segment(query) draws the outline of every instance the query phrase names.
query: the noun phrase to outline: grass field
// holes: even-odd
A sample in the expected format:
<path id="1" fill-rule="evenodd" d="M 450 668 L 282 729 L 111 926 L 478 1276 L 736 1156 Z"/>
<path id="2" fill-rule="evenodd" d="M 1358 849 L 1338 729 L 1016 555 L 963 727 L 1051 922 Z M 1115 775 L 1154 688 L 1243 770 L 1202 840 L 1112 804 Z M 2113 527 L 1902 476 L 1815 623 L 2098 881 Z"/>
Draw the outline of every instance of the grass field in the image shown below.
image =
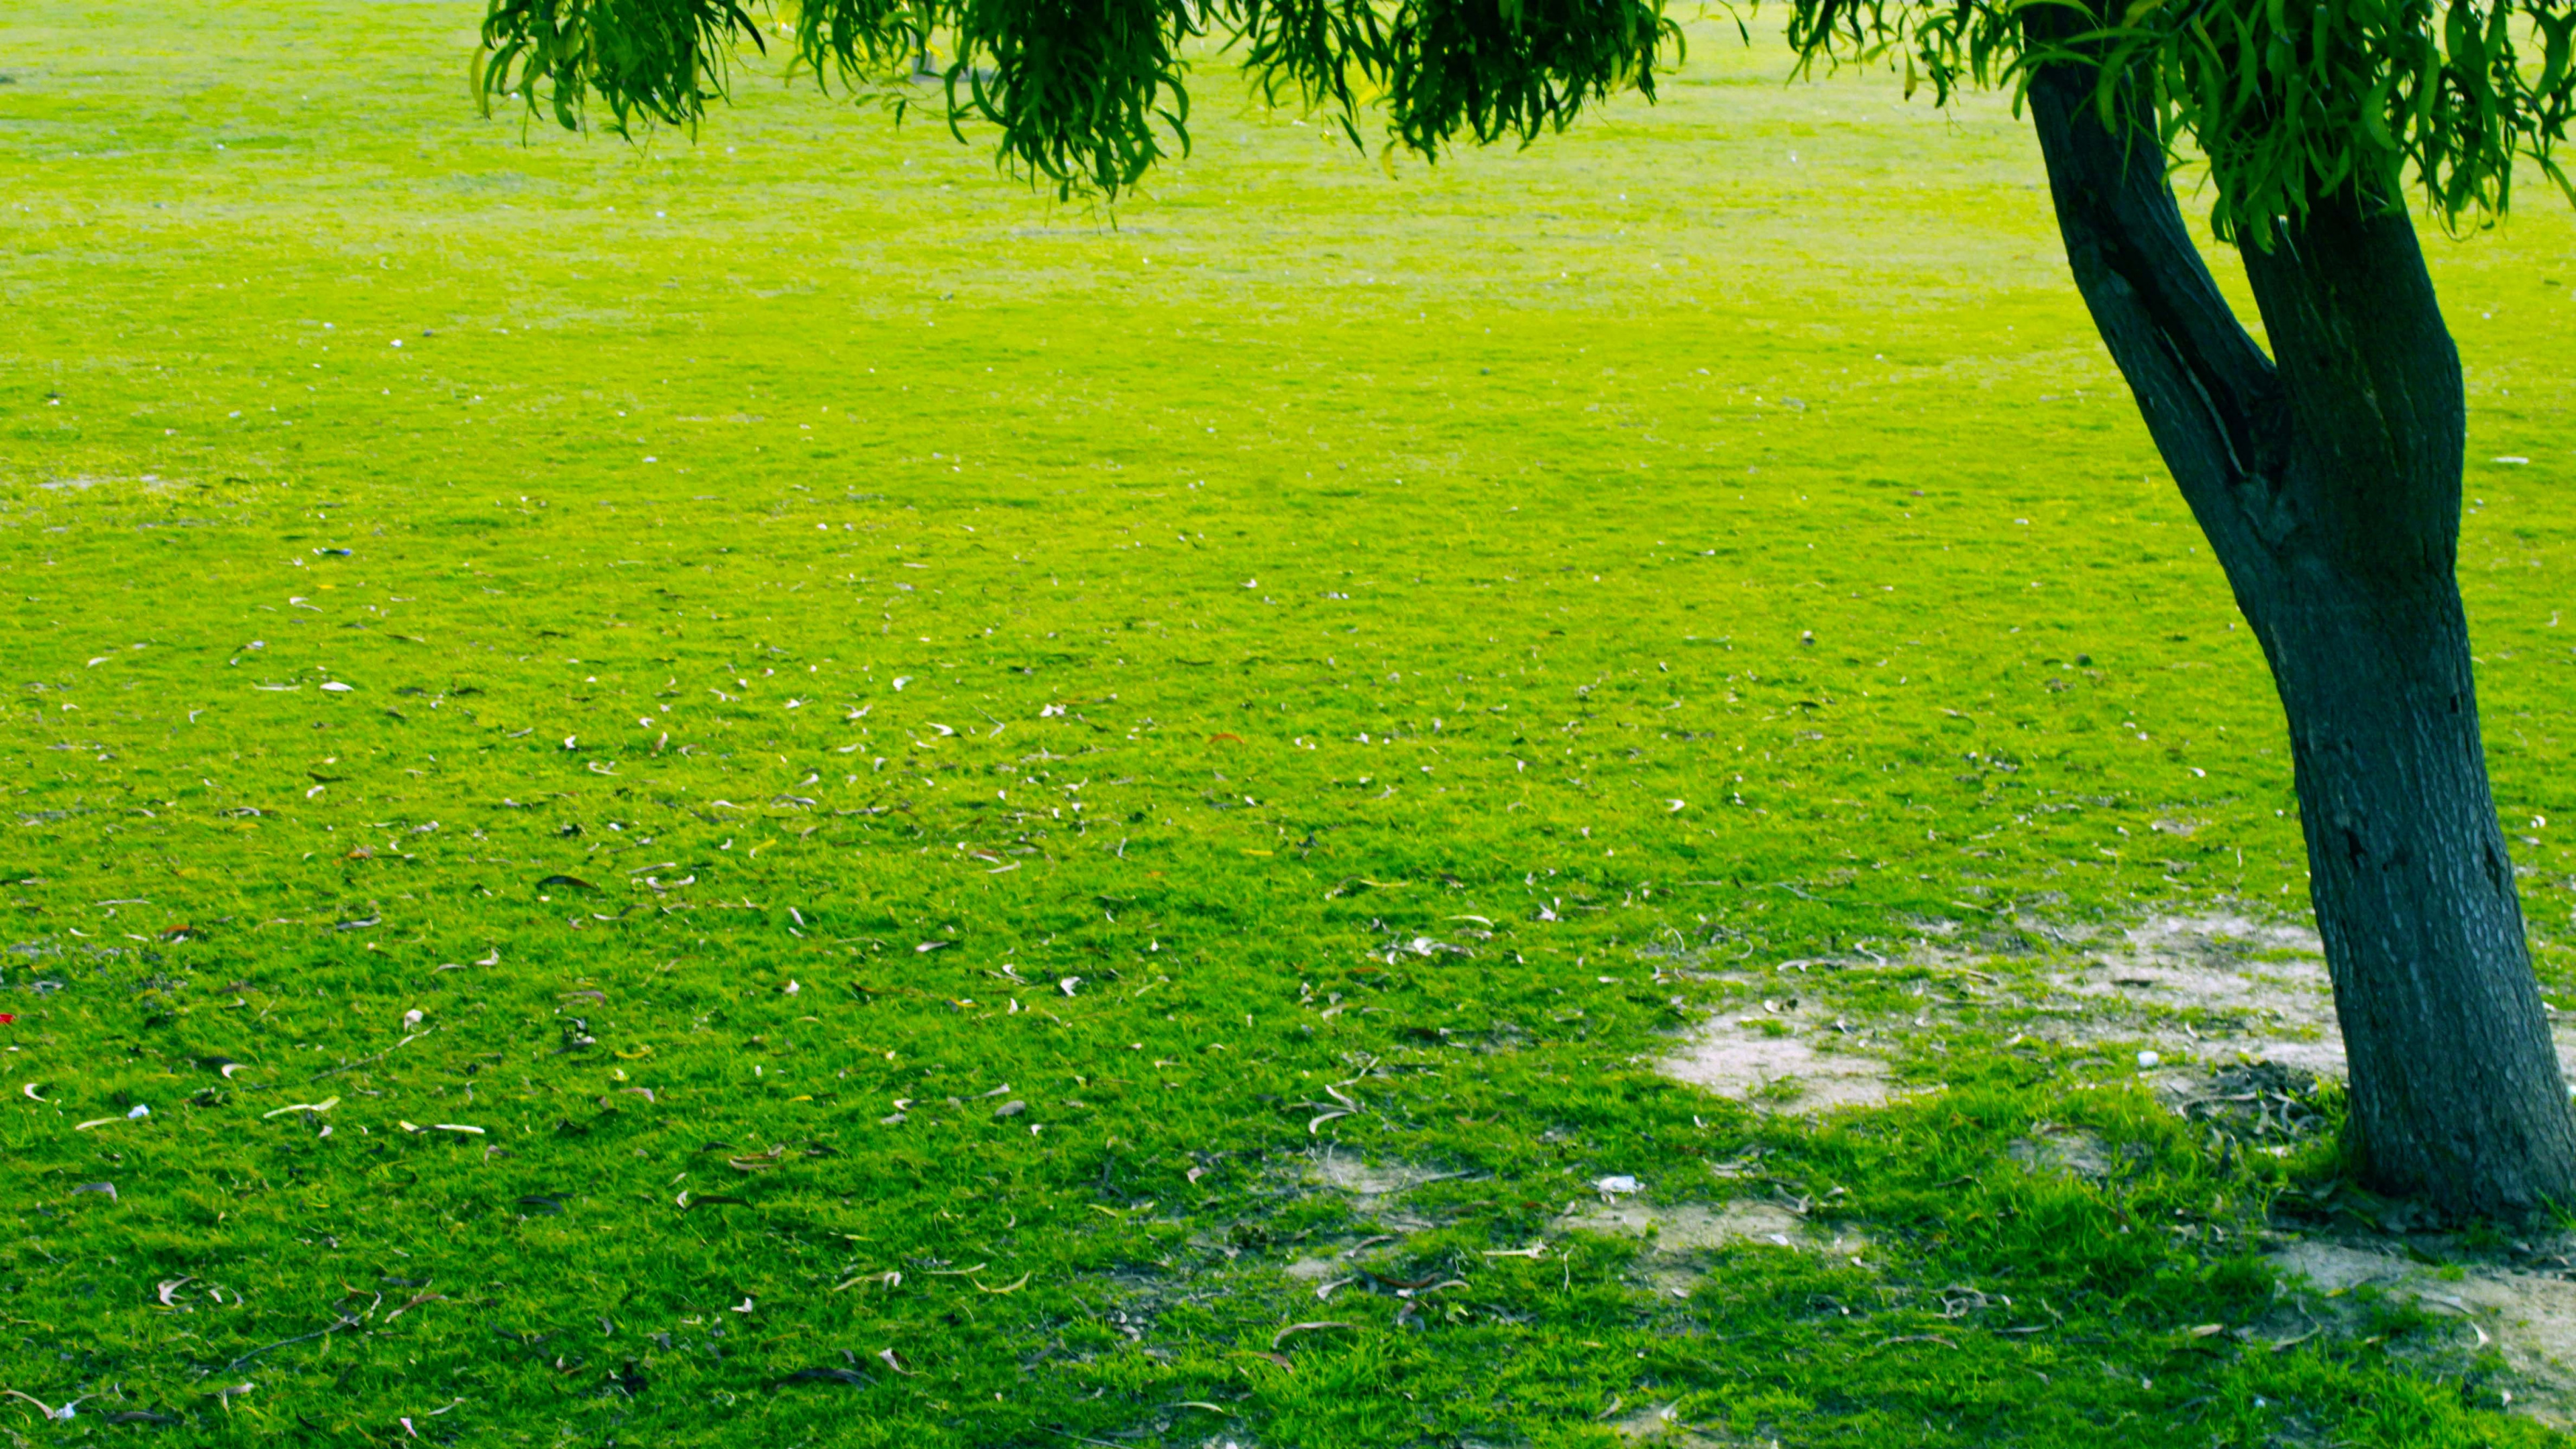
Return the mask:
<path id="1" fill-rule="evenodd" d="M 2332 1153 L 2214 1154 L 2110 1052 L 2024 1039 L 2008 1005 L 1950 1010 L 1893 1061 L 1925 1094 L 1816 1122 L 1718 1099 L 1651 1070 L 1686 1025 L 1793 988 L 1855 1022 L 1929 1017 L 1926 942 L 1982 941 L 1990 982 L 2064 959 L 2062 928 L 2217 910 L 2303 912 L 2287 749 L 2260 661 L 2063 276 L 2032 144 L 2000 102 L 1907 107 L 1883 75 L 1787 87 L 1782 53 L 1708 26 L 1657 108 L 1631 103 L 1534 149 L 1380 166 L 1210 73 L 1193 156 L 1111 217 L 1032 197 L 971 147 L 745 73 L 737 107 L 641 147 L 477 119 L 465 90 L 472 3 L 16 4 L 0 20 L 0 676 L 9 683 L 0 973 L 0 1387 L 19 1391 L 0 1418 L 14 1444 L 134 1436 L 174 1443 L 1612 1445 L 1655 1406 L 1706 1444 L 2541 1444 L 2493 1357 L 2404 1303 L 2284 1348 L 2229 1332 L 2287 1301 L 2260 1249 L 2274 1193 Z M 2571 225 L 2538 188 L 2510 228 L 2432 247 L 2470 378 L 2472 506 L 2463 553 L 2495 772 L 2546 980 L 2576 985 L 2571 788 Z M 1866 1251 L 1727 1243 L 1678 1289 L 1641 1278 L 1638 1243 L 1558 1225 L 1617 1176 L 1660 1205 L 1792 1197 Z M 2022 1171 L 2012 1155 L 2043 1119 L 2091 1133 L 2124 1165 L 2106 1176 Z"/>

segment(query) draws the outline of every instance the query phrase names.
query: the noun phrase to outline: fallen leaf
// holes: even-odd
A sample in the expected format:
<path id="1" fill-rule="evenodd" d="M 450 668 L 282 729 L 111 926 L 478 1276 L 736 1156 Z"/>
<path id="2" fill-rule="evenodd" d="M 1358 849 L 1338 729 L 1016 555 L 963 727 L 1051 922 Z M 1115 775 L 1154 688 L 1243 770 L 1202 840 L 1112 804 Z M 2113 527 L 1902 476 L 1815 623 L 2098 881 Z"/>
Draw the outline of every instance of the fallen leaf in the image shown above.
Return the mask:
<path id="1" fill-rule="evenodd" d="M 1288 1325 L 1274 1335 L 1271 1346 L 1274 1351 L 1289 1337 L 1313 1331 L 1334 1330 L 1350 1330 L 1354 1325 L 1338 1321 L 1313 1321 Z"/>
<path id="2" fill-rule="evenodd" d="M 325 1113 L 337 1105 L 340 1099 L 333 1095 L 317 1103 L 305 1104 L 291 1104 L 277 1108 L 262 1114 L 263 1120 L 294 1112 Z"/>

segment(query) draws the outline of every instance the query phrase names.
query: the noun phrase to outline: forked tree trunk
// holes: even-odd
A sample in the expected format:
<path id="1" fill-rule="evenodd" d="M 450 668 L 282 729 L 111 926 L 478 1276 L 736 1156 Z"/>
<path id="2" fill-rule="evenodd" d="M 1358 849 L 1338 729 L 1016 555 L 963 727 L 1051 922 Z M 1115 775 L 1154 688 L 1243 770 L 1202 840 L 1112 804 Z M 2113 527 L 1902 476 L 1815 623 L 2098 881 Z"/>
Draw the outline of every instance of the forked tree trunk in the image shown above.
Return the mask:
<path id="1" fill-rule="evenodd" d="M 2104 123 L 2092 69 L 2059 65 L 2035 76 L 2029 99 L 2075 281 L 2266 654 L 2287 716 L 2319 924 L 2350 1064 L 2352 1147 L 2365 1184 L 2455 1213 L 2520 1219 L 2550 1203 L 2576 1205 L 2576 1125 L 2530 965 L 2513 876 L 2485 771 L 2456 563 L 2466 411 L 2459 364 L 2407 215 L 2354 192 L 2322 199 L 2265 248 L 2240 249 L 2274 354 L 2267 359 L 2219 294 L 2178 212 L 2145 103 L 2132 90 Z"/>

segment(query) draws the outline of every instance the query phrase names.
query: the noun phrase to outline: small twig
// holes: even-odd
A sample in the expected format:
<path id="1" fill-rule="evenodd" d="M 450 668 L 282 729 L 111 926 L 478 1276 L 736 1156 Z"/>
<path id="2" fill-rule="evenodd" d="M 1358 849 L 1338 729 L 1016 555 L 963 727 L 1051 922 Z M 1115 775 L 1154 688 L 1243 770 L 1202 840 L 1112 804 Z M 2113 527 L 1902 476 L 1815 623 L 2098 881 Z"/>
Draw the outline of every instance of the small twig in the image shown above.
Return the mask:
<path id="1" fill-rule="evenodd" d="M 339 1321 L 313 1332 L 277 1341 L 255 1349 L 226 1365 L 223 1371 L 229 1373 L 268 1351 L 324 1337 L 333 1332 L 357 1326 L 361 1319 L 344 1316 Z"/>
<path id="2" fill-rule="evenodd" d="M 395 1050 L 438 1029 L 433 1027 L 428 1030 L 407 1035 L 393 1046 L 370 1056 L 327 1069 L 308 1078 L 308 1083 L 381 1060 Z"/>

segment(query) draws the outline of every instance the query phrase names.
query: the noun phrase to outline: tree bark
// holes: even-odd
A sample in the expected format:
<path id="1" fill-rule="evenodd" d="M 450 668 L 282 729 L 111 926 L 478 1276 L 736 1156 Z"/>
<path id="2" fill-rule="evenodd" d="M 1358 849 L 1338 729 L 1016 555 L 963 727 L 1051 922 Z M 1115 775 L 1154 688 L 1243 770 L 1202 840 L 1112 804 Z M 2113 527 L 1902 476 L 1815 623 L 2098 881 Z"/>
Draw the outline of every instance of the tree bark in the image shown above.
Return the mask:
<path id="1" fill-rule="evenodd" d="M 2055 64 L 2035 74 L 2028 97 L 2075 280 L 2267 657 L 2288 721 L 2312 887 L 2350 1069 L 2350 1147 L 2365 1185 L 2455 1214 L 2523 1219 L 2553 1203 L 2576 1205 L 2576 1125 L 2529 959 L 2514 881 L 2485 769 L 2456 563 L 2466 413 L 2459 364 L 2403 207 L 2356 191 L 2320 198 L 2264 247 L 2240 247 L 2273 354 L 2269 359 L 2234 317 L 2193 243 L 2173 197 L 2146 97 L 2124 86 L 2106 123 L 2089 66 Z M 2069 24 L 2044 6 L 2032 27 Z"/>

